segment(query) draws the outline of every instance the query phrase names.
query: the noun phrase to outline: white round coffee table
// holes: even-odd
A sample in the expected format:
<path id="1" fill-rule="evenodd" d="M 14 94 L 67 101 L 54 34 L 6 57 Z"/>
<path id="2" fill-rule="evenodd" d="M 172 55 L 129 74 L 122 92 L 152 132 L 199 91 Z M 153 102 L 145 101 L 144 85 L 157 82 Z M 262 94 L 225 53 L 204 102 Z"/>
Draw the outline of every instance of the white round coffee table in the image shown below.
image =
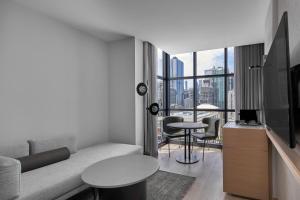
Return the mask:
<path id="1" fill-rule="evenodd" d="M 154 158 L 149 156 L 141 155 L 128 155 L 126 156 L 116 157 L 100 161 L 85 169 L 81 176 L 82 180 L 88 185 L 99 189 L 100 199 L 114 199 L 123 200 L 121 199 L 139 200 L 146 199 L 146 179 L 158 171 L 159 167 L 158 161 Z"/>

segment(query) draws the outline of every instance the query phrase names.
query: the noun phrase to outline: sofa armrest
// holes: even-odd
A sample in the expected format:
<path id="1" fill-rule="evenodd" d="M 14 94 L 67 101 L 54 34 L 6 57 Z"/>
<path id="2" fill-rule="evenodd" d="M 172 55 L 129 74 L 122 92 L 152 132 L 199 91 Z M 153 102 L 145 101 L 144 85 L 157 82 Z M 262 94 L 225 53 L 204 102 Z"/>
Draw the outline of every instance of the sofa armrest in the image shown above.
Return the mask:
<path id="1" fill-rule="evenodd" d="M 20 192 L 21 166 L 20 162 L 17 160 L 12 158 L 1 156 L 0 157 L 0 199 L 9 200 L 13 199 L 19 196 Z"/>

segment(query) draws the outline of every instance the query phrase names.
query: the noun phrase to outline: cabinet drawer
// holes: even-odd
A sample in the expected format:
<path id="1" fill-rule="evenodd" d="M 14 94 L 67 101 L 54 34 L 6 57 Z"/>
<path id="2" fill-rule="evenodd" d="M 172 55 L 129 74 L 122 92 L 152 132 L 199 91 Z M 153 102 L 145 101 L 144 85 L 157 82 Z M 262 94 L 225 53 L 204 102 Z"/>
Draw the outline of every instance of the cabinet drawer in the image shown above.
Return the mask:
<path id="1" fill-rule="evenodd" d="M 223 128 L 223 144 L 224 148 L 228 147 L 235 148 L 249 149 L 267 151 L 268 149 L 268 140 L 264 129 L 243 129 L 227 128 Z"/>
<path id="2" fill-rule="evenodd" d="M 225 147 L 223 151 L 223 182 L 224 192 L 230 193 L 247 197 L 258 199 L 268 199 L 269 190 L 268 185 L 269 178 L 268 173 L 268 152 L 261 151 L 255 150 L 251 150 L 231 148 L 227 148 Z"/>

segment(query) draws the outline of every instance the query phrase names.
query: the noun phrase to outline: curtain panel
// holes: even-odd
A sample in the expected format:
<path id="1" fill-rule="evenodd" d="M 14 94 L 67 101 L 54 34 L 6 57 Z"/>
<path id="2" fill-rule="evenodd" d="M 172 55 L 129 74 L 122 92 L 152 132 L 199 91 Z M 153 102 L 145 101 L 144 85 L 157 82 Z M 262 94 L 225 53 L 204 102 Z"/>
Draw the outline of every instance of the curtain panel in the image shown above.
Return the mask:
<path id="1" fill-rule="evenodd" d="M 235 58 L 235 89 L 236 115 L 236 119 L 239 119 L 239 115 L 240 109 L 254 109 L 258 111 L 258 119 L 260 122 L 264 122 L 263 109 L 263 95 L 262 97 L 263 91 L 262 68 L 257 68 L 249 69 L 250 66 L 262 66 L 263 64 L 264 48 L 264 44 L 254 44 L 250 45 L 235 47 L 234 60 Z"/>
<path id="2" fill-rule="evenodd" d="M 156 116 L 151 114 L 147 109 L 147 107 L 151 104 L 156 102 L 156 80 L 157 58 L 157 50 L 154 45 L 148 42 L 143 42 L 143 55 L 144 77 L 144 81 L 148 87 L 148 92 L 144 99 L 144 153 L 145 155 L 149 155 L 155 157 L 159 156 L 158 155 L 157 132 L 156 121 Z"/>

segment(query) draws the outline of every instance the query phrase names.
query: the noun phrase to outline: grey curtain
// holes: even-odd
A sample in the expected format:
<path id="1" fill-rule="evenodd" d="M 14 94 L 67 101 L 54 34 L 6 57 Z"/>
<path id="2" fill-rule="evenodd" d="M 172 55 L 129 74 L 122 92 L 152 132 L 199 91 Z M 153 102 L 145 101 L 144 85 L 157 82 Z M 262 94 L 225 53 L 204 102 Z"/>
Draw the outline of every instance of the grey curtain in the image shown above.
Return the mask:
<path id="1" fill-rule="evenodd" d="M 241 109 L 254 109 L 258 110 L 258 119 L 260 122 L 264 122 L 263 111 L 263 102 L 262 91 L 263 87 L 262 78 L 262 68 L 249 69 L 250 66 L 254 66 L 263 65 L 264 45 L 262 44 L 253 44 L 255 45 L 250 45 L 235 47 L 234 60 L 235 58 L 235 86 L 236 108 L 236 119 L 240 119 L 238 114 Z"/>
<path id="2" fill-rule="evenodd" d="M 151 43 L 147 42 L 143 42 L 143 55 L 144 77 L 144 82 L 147 84 L 148 88 L 148 92 L 144 99 L 144 108 L 145 106 L 144 113 L 144 154 L 156 157 L 158 156 L 157 131 L 156 124 L 156 116 L 149 114 L 151 113 L 146 110 L 147 105 L 149 105 L 155 102 L 156 102 L 156 82 L 157 54 L 157 50 Z"/>

